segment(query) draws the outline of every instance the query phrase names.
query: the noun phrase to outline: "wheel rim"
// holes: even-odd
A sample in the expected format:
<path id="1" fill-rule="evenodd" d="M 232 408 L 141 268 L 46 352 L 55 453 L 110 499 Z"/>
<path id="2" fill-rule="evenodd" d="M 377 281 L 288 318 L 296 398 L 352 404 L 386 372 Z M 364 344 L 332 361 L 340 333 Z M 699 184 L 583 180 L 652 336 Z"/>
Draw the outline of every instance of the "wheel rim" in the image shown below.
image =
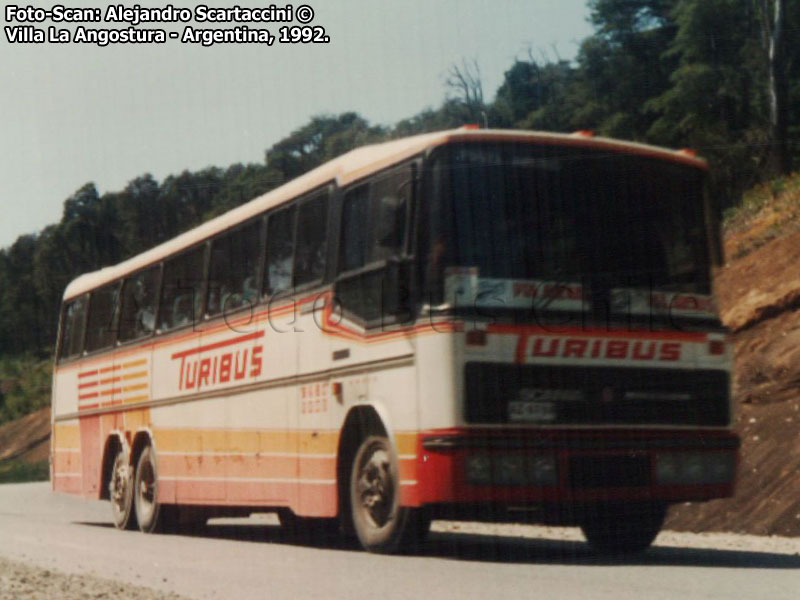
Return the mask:
<path id="1" fill-rule="evenodd" d="M 124 518 L 130 509 L 130 495 L 131 489 L 130 468 L 125 459 L 124 453 L 120 452 L 116 458 L 113 467 L 111 479 L 109 483 L 109 494 L 114 512 L 120 518 Z"/>
<path id="2" fill-rule="evenodd" d="M 151 461 L 147 460 L 140 467 L 140 471 L 138 477 L 137 496 L 139 501 L 137 505 L 141 521 L 148 522 L 153 512 L 155 503 L 155 492 L 156 483 L 155 472 Z"/>
<path id="3" fill-rule="evenodd" d="M 356 488 L 359 502 L 359 508 L 370 524 L 377 528 L 383 527 L 391 520 L 395 496 L 393 480 L 391 470 L 391 456 L 388 449 L 379 443 L 375 443 L 369 448 L 359 466 Z"/>

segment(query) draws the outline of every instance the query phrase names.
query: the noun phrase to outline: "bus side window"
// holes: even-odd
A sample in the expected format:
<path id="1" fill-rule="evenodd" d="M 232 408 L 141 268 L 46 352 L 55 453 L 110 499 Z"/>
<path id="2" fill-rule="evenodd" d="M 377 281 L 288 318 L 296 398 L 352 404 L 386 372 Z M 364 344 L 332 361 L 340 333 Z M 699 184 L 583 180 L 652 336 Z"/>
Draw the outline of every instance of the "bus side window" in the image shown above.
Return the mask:
<path id="1" fill-rule="evenodd" d="M 116 336 L 116 328 L 115 319 L 118 309 L 119 283 L 117 282 L 91 292 L 89 307 L 89 313 L 87 325 L 86 343 L 85 352 L 92 352 L 113 346 Z"/>
<path id="2" fill-rule="evenodd" d="M 298 213 L 297 238 L 295 261 L 294 284 L 300 286 L 318 281 L 323 279 L 326 261 L 328 209 L 328 195 L 327 191 L 301 204 Z"/>
<path id="3" fill-rule="evenodd" d="M 404 247 L 407 214 L 412 188 L 412 173 L 410 168 L 405 167 L 389 173 L 377 179 L 372 183 L 370 191 L 370 238 L 369 242 L 370 252 L 369 262 L 386 260 L 401 254 Z"/>
<path id="4" fill-rule="evenodd" d="M 380 318 L 387 301 L 391 304 L 394 299 L 384 296 L 384 278 L 386 261 L 402 255 L 405 245 L 407 214 L 412 187 L 413 175 L 411 168 L 406 165 L 375 178 L 364 184 L 346 191 L 343 206 L 339 263 L 338 269 L 343 275 L 337 284 L 337 298 L 344 309 L 356 314 L 368 322 Z M 364 268 L 367 272 L 358 272 Z"/>
<path id="5" fill-rule="evenodd" d="M 263 221 L 260 219 L 214 240 L 212 244 L 206 312 L 209 316 L 234 310 L 245 305 L 253 306 L 257 299 L 256 284 L 261 242 L 261 232 Z"/>
<path id="6" fill-rule="evenodd" d="M 360 268 L 372 263 L 378 263 L 400 255 L 404 248 L 407 213 L 411 191 L 412 173 L 410 167 L 405 166 L 385 174 L 368 183 L 347 191 L 345 196 L 343 214 L 342 237 L 339 272 L 345 272 Z"/>
<path id="7" fill-rule="evenodd" d="M 194 323 L 198 319 L 202 295 L 203 276 L 205 253 L 205 246 L 199 246 L 192 250 L 169 260 L 165 264 L 160 306 L 160 329 L 165 331 Z"/>
<path id="8" fill-rule="evenodd" d="M 60 359 L 66 359 L 81 355 L 82 351 L 87 303 L 87 296 L 83 295 L 67 304 L 64 311 L 62 336 L 60 352 Z"/>
<path id="9" fill-rule="evenodd" d="M 158 288 L 159 267 L 155 266 L 126 279 L 123 285 L 120 322 L 119 341 L 124 342 L 141 338 L 151 334 L 155 330 L 156 308 L 156 303 Z"/>
<path id="10" fill-rule="evenodd" d="M 292 206 L 269 215 L 267 231 L 266 258 L 264 278 L 264 290 L 266 295 L 273 295 L 290 289 L 292 285 L 293 271 L 294 241 L 296 206 Z"/>

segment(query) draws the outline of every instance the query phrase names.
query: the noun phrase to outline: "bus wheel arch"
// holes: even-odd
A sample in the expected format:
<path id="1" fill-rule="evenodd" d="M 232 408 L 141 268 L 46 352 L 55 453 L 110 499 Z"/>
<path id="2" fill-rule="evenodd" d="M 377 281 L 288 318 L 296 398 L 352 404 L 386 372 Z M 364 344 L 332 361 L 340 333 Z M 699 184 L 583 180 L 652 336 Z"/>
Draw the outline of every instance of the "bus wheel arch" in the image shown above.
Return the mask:
<path id="1" fill-rule="evenodd" d="M 337 452 L 337 491 L 338 511 L 345 531 L 349 534 L 354 533 L 351 515 L 349 509 L 349 483 L 351 467 L 362 441 L 372 434 L 389 434 L 377 410 L 371 405 L 362 405 L 350 409 L 341 428 Z"/>
<path id="2" fill-rule="evenodd" d="M 426 519 L 421 510 L 400 505 L 400 492 L 399 462 L 394 445 L 384 421 L 374 406 L 367 405 L 354 408 L 348 413 L 340 438 L 337 469 L 338 494 L 341 520 L 346 531 L 356 536 L 363 547 L 371 552 L 390 553 L 406 550 L 421 541 L 427 528 L 422 526 Z"/>

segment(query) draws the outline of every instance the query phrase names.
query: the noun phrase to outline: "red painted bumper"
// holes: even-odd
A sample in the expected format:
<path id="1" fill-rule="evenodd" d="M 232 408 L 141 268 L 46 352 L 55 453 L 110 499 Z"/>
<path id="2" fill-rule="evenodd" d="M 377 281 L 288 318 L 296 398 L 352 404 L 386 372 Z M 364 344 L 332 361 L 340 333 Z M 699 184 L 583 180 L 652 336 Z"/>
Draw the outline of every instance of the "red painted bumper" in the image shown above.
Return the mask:
<path id="1" fill-rule="evenodd" d="M 420 436 L 417 457 L 417 504 L 457 504 L 464 503 L 523 504 L 550 503 L 559 504 L 648 500 L 668 502 L 697 501 L 732 496 L 736 485 L 734 480 L 723 483 L 684 485 L 662 485 L 656 481 L 655 462 L 658 453 L 693 452 L 726 452 L 738 460 L 739 437 L 728 431 L 647 431 L 601 430 L 589 431 L 563 430 L 543 431 L 539 430 L 465 429 L 429 430 Z M 553 455 L 558 469 L 553 485 L 478 485 L 468 481 L 466 460 L 476 452 L 485 456 L 502 455 Z M 613 463 L 615 457 L 631 457 L 651 472 L 634 485 L 621 485 L 617 481 L 599 485 L 596 480 L 589 486 L 577 481 L 571 471 L 577 460 L 591 466 L 592 458 Z"/>

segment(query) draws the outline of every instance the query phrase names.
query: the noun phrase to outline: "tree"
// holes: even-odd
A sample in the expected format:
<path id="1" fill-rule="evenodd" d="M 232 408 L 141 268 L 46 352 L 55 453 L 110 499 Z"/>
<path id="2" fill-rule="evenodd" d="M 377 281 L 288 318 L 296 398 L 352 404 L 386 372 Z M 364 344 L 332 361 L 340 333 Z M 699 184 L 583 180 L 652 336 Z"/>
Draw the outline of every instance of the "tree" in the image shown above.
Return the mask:
<path id="1" fill-rule="evenodd" d="M 476 59 L 469 60 L 463 59 L 461 65 L 452 65 L 448 71 L 445 81 L 445 85 L 448 93 L 448 98 L 451 102 L 451 109 L 455 108 L 463 114 L 464 119 L 461 123 L 472 122 L 485 125 L 487 120 L 486 106 L 484 100 L 480 69 Z"/>
<path id="2" fill-rule="evenodd" d="M 790 91 L 789 68 L 786 46 L 786 30 L 787 4 L 786 0 L 758 0 L 762 30 L 762 41 L 767 59 L 770 133 L 770 149 L 768 163 L 772 171 L 778 174 L 788 174 L 791 169 L 791 159 L 788 143 L 789 111 L 789 95 Z"/>

